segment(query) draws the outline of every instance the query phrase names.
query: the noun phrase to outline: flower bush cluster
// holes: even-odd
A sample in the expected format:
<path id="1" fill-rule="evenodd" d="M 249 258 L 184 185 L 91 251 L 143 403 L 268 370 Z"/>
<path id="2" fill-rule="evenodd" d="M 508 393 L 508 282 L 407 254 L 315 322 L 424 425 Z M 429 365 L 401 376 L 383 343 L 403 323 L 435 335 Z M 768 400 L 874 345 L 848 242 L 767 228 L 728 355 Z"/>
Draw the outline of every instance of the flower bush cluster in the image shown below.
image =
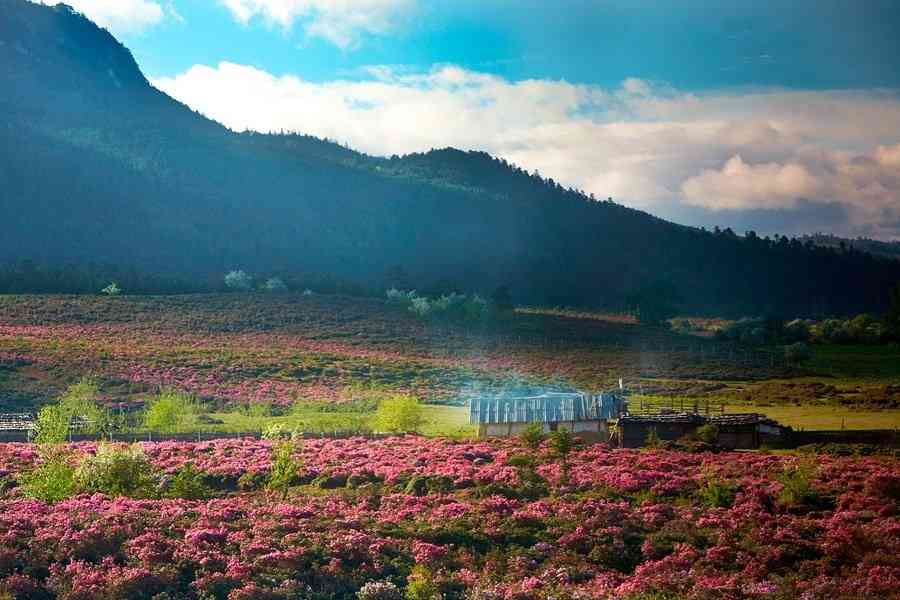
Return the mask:
<path id="1" fill-rule="evenodd" d="M 286 446 L 276 441 L 229 440 L 195 443 L 145 443 L 142 452 L 157 471 L 174 475 L 189 465 L 214 497 L 133 498 L 89 492 L 51 503 L 26 498 L 16 481 L 42 460 L 34 446 L 23 444 L 0 444 L 0 593 L 16 598 L 192 599 L 421 598 L 531 600 L 597 598 L 748 599 L 891 598 L 900 590 L 900 461 L 892 457 L 795 456 L 754 453 L 684 453 L 666 450 L 623 450 L 597 445 L 571 450 L 564 460 L 546 442 L 533 451 L 513 440 L 461 441 L 404 436 L 386 439 L 309 440 L 294 446 L 290 483 L 276 490 L 266 488 L 275 449 L 284 454 Z M 96 452 L 94 443 L 69 445 L 75 455 Z M 527 470 L 516 459 L 525 453 L 534 458 Z"/>
<path id="2" fill-rule="evenodd" d="M 626 324 L 594 319 L 569 319 L 553 315 L 522 313 L 511 319 L 501 319 L 488 326 L 425 321 L 384 300 L 321 296 L 223 294 L 153 298 L 126 296 L 116 298 L 27 296 L 6 297 L 0 305 L 0 366 L 42 375 L 16 380 L 18 386 L 57 383 L 57 389 L 35 388 L 36 396 L 52 396 L 71 381 L 86 375 L 96 376 L 103 390 L 114 399 L 155 392 L 160 387 L 227 402 L 263 402 L 287 405 L 298 399 L 338 399 L 341 388 L 358 383 L 374 383 L 423 398 L 456 397 L 462 389 L 502 387 L 513 373 L 518 383 L 546 383 L 557 376 L 590 389 L 609 385 L 620 377 L 643 376 L 736 378 L 761 375 L 770 363 L 728 362 L 692 340 L 683 348 L 685 339 L 655 330 L 640 330 Z"/>

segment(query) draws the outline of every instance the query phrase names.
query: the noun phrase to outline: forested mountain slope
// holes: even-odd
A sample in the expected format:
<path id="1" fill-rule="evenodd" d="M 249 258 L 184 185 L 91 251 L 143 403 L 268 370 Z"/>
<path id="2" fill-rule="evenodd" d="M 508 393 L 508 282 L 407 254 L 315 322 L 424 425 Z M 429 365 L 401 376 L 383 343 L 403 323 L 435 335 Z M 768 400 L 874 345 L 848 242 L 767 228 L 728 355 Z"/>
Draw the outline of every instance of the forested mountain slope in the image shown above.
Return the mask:
<path id="1" fill-rule="evenodd" d="M 197 114 L 149 85 L 128 50 L 106 32 L 65 6 L 47 7 L 20 0 L 0 0 L 0 257 L 5 264 L 25 259 L 52 266 L 104 263 L 201 282 L 217 280 L 230 268 L 294 277 L 323 276 L 381 290 L 401 275 L 407 285 L 421 289 L 438 284 L 487 293 L 505 283 L 519 302 L 624 307 L 641 290 L 664 281 L 675 285 L 684 311 L 794 314 L 880 310 L 889 290 L 900 278 L 900 262 L 782 239 L 768 240 L 684 227 L 608 202 L 596 201 L 484 154 L 447 149 L 395 158 L 370 157 L 311 136 L 235 133 Z"/>

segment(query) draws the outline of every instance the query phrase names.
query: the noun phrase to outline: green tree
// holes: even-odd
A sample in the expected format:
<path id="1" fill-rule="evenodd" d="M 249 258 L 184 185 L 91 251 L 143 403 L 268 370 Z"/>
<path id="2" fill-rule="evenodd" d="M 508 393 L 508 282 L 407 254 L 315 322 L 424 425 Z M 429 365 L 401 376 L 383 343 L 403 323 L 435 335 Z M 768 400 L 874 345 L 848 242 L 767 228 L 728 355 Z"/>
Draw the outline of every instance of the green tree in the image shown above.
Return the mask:
<path id="1" fill-rule="evenodd" d="M 177 433 L 191 430 L 196 424 L 200 411 L 198 405 L 191 396 L 171 390 L 164 390 L 155 398 L 148 401 L 144 410 L 143 421 L 144 425 L 148 430 L 163 433 Z"/>
<path id="2" fill-rule="evenodd" d="M 25 496 L 38 499 L 48 503 L 56 502 L 70 497 L 75 491 L 75 483 L 74 479 L 75 471 L 69 452 L 61 447 L 44 445 L 39 448 L 40 462 L 36 467 L 18 476 L 18 482 Z"/>
<path id="3" fill-rule="evenodd" d="M 65 441 L 71 428 L 76 425 L 79 432 L 92 434 L 109 431 L 112 422 L 109 412 L 98 405 L 98 387 L 95 381 L 89 378 L 83 378 L 78 382 L 69 386 L 64 394 L 53 404 L 42 407 L 38 412 L 36 423 L 35 441 L 39 443 L 56 443 Z"/>
<path id="4" fill-rule="evenodd" d="M 519 435 L 520 440 L 525 447 L 534 450 L 539 449 L 541 444 L 545 438 L 542 423 L 538 423 L 529 423 L 522 431 Z"/>
<path id="5" fill-rule="evenodd" d="M 120 295 L 122 291 L 116 282 L 113 282 L 101 290 L 101 294 L 102 293 L 108 296 L 115 296 Z"/>
<path id="6" fill-rule="evenodd" d="M 374 421 L 377 430 L 385 432 L 395 433 L 416 432 L 421 428 L 425 421 L 423 407 L 415 396 L 398 394 L 381 400 L 378 405 Z"/>
<path id="7" fill-rule="evenodd" d="M 658 281 L 644 287 L 631 297 L 631 301 L 636 306 L 638 320 L 642 323 L 652 325 L 662 325 L 678 314 L 678 306 L 680 302 L 680 297 L 674 285 L 668 282 Z"/>
<path id="8" fill-rule="evenodd" d="M 891 291 L 889 295 L 889 306 L 884 318 L 884 333 L 886 338 L 895 341 L 900 341 L 900 282 Z"/>
<path id="9" fill-rule="evenodd" d="M 501 285 L 495 289 L 491 296 L 491 301 L 495 309 L 499 312 L 508 312 L 514 310 L 514 305 L 508 285 Z"/>
<path id="10" fill-rule="evenodd" d="M 293 435 L 290 440 L 282 440 L 275 442 L 272 451 L 272 464 L 266 485 L 267 489 L 279 493 L 282 499 L 286 497 L 289 490 L 299 476 L 303 465 L 302 460 L 295 457 L 303 448 Z"/>
<path id="11" fill-rule="evenodd" d="M 94 454 L 86 456 L 82 459 L 75 471 L 74 476 L 75 487 L 80 492 L 100 492 L 110 496 L 149 497 L 154 494 L 156 482 L 154 468 L 140 447 L 136 444 L 125 447 L 101 443 Z"/>

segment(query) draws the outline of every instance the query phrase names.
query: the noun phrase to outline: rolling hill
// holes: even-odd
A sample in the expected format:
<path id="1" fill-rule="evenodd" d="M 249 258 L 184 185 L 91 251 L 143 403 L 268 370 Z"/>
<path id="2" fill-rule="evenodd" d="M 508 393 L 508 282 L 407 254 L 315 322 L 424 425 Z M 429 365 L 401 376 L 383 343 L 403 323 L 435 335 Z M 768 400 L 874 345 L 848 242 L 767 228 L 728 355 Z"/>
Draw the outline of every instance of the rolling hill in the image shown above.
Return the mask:
<path id="1" fill-rule="evenodd" d="M 621 308 L 636 303 L 651 290 L 674 288 L 682 310 L 690 312 L 812 314 L 882 310 L 890 288 L 900 280 L 900 263 L 850 249 L 826 248 L 795 240 L 737 236 L 729 230 L 711 232 L 674 224 L 610 202 L 598 201 L 488 155 L 449 148 L 401 157 L 371 157 L 311 136 L 236 133 L 196 113 L 149 85 L 129 51 L 112 36 L 63 4 L 52 8 L 19 0 L 0 0 L 0 216 L 2 220 L 0 291 L 84 291 L 95 284 L 76 273 L 127 273 L 131 288 L 152 291 L 214 287 L 225 271 L 236 267 L 260 274 L 278 274 L 290 282 L 330 281 L 375 291 L 393 285 L 422 289 L 489 292 L 507 284 L 517 302 Z"/>

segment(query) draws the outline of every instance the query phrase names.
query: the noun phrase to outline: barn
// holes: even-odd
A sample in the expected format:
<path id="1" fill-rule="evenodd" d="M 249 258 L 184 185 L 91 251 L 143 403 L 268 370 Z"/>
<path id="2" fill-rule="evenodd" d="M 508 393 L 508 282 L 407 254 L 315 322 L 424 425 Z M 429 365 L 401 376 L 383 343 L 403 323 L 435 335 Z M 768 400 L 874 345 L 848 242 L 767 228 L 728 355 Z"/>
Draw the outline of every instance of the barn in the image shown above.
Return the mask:
<path id="1" fill-rule="evenodd" d="M 540 423 L 544 432 L 566 429 L 586 439 L 608 439 L 607 421 L 619 417 L 623 409 L 622 397 L 613 393 L 592 394 L 581 392 L 549 392 L 532 396 L 501 396 L 482 398 L 475 398 L 470 401 L 470 422 L 478 427 L 478 437 L 505 437 L 517 435 L 532 423 Z"/>

